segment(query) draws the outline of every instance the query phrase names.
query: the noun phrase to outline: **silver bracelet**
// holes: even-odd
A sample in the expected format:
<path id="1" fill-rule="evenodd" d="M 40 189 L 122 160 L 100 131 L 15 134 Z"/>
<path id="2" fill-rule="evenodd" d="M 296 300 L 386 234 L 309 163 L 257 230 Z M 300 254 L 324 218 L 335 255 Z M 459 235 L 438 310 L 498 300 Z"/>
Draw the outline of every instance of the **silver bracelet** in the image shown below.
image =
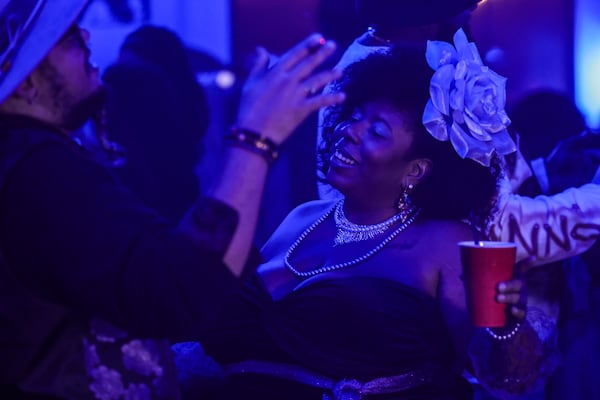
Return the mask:
<path id="1" fill-rule="evenodd" d="M 516 323 L 515 327 L 509 332 L 503 335 L 499 335 L 493 332 L 490 328 L 486 328 L 487 333 L 493 338 L 497 340 L 507 340 L 513 337 L 518 331 L 520 327 L 520 323 Z"/>

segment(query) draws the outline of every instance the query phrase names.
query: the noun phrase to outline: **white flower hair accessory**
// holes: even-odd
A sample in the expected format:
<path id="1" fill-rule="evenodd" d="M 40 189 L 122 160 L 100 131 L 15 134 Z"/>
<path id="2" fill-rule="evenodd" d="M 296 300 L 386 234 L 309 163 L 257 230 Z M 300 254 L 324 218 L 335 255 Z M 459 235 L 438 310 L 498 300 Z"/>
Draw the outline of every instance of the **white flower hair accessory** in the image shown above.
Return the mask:
<path id="1" fill-rule="evenodd" d="M 489 166 L 494 152 L 505 155 L 516 151 L 516 146 L 505 128 L 511 123 L 504 109 L 506 99 L 505 86 L 506 78 L 499 75 L 483 64 L 475 44 L 469 42 L 463 30 L 459 29 L 454 36 L 454 47 L 449 43 L 441 41 L 428 41 L 426 52 L 427 63 L 435 71 L 430 82 L 430 98 L 423 113 L 423 124 L 433 137 L 441 141 L 450 140 L 455 150 L 461 158 L 470 158 L 485 166 Z"/>

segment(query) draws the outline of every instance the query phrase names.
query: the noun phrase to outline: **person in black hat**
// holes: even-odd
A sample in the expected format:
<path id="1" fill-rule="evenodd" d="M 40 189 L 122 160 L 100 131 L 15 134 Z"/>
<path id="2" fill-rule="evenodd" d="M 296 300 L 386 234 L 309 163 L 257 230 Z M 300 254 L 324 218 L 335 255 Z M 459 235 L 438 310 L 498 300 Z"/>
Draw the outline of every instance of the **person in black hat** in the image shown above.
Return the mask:
<path id="1" fill-rule="evenodd" d="M 269 69 L 267 51 L 260 50 L 241 99 L 236 127 L 228 134 L 228 153 L 220 178 L 206 197 L 199 198 L 179 223 L 167 219 L 145 206 L 71 138 L 71 134 L 102 105 L 104 95 L 97 69 L 90 62 L 89 33 L 75 23 L 88 0 L 8 0 L 0 3 L 0 82 L 0 367 L 0 385 L 10 385 L 11 397 L 17 391 L 69 399 L 178 398 L 178 388 L 171 385 L 172 365 L 166 339 L 200 338 L 224 312 L 229 293 L 234 290 L 251 245 L 261 194 L 269 164 L 277 158 L 278 147 L 308 114 L 323 106 L 343 101 L 344 95 L 315 95 L 308 89 L 319 88 L 339 75 L 334 71 L 313 72 L 334 50 L 336 45 L 315 34 L 298 44 Z"/>

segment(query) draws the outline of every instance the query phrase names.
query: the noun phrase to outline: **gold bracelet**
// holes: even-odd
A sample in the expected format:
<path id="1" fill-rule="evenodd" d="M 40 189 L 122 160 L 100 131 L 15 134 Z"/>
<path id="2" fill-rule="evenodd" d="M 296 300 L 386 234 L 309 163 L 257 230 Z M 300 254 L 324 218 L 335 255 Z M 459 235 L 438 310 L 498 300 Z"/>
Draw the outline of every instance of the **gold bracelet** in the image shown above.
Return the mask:
<path id="1" fill-rule="evenodd" d="M 275 162 L 279 155 L 279 147 L 270 139 L 253 131 L 235 126 L 231 128 L 229 135 L 225 136 L 225 140 L 230 144 L 244 148 L 254 152 L 260 155 L 269 163 Z"/>

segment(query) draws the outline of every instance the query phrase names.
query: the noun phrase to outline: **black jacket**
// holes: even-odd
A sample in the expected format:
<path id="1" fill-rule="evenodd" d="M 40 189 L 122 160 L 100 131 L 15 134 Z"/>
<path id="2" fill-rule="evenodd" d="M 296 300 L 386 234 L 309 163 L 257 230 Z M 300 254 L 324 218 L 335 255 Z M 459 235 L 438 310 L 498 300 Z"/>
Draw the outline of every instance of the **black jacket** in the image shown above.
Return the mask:
<path id="1" fill-rule="evenodd" d="M 95 162 L 70 138 L 36 121 L 25 118 L 0 116 L 0 385 L 16 384 L 28 390 L 39 390 L 70 398 L 69 391 L 80 393 L 87 389 L 82 341 L 90 336 L 90 320 L 106 321 L 135 337 L 177 340 L 197 339 L 219 319 L 223 317 L 228 294 L 237 289 L 237 281 L 221 261 L 237 224 L 237 215 L 234 210 L 212 199 L 200 199 L 177 226 L 146 207 L 132 194 L 116 182 L 111 173 Z"/>

